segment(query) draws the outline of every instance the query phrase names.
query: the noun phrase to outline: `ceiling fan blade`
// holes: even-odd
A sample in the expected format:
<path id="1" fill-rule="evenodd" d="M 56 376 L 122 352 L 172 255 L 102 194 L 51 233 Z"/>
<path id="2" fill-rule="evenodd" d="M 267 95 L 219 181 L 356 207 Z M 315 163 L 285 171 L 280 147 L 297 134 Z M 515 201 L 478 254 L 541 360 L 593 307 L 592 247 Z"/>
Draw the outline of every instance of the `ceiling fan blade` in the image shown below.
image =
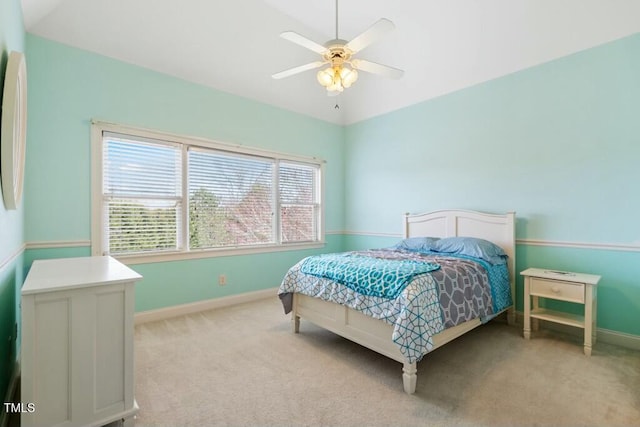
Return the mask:
<path id="1" fill-rule="evenodd" d="M 322 61 L 316 61 L 311 63 L 285 70 L 272 75 L 272 78 L 276 79 L 280 79 L 309 70 L 322 66 L 326 62 Z"/>
<path id="2" fill-rule="evenodd" d="M 287 31 L 280 34 L 280 37 L 306 48 L 317 53 L 321 55 L 327 51 L 327 48 L 293 31 Z"/>
<path id="3" fill-rule="evenodd" d="M 395 26 L 389 19 L 382 18 L 371 26 L 369 28 L 346 44 L 346 47 L 354 53 L 360 51 L 395 28 Z"/>
<path id="4" fill-rule="evenodd" d="M 369 61 L 368 60 L 354 59 L 351 62 L 354 68 L 367 72 L 380 75 L 394 79 L 398 79 L 402 77 L 404 73 L 403 70 Z"/>

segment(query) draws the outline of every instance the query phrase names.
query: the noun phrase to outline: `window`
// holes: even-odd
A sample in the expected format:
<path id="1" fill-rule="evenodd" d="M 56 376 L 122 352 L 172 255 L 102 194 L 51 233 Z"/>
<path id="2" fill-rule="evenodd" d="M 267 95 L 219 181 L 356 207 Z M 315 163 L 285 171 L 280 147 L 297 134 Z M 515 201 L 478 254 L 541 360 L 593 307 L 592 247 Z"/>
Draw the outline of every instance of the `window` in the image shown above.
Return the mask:
<path id="1" fill-rule="evenodd" d="M 188 182 L 189 186 L 189 225 L 190 247 L 199 249 L 229 246 L 256 245 L 274 242 L 274 211 L 273 182 L 276 163 L 272 160 L 230 154 L 200 149 L 193 149 L 188 152 L 189 164 Z"/>
<path id="2" fill-rule="evenodd" d="M 253 251 L 289 248 L 293 245 L 317 245 L 323 242 L 321 192 L 320 188 L 322 165 L 320 161 L 187 138 L 102 123 L 93 123 L 94 194 L 92 247 L 94 254 L 129 255 L 187 254 L 204 253 L 208 256 L 214 251 L 244 250 Z"/>
<path id="3" fill-rule="evenodd" d="M 182 246 L 179 237 L 182 201 L 181 184 L 181 169 L 180 148 L 175 145 L 167 145 L 129 138 L 123 135 L 104 133 L 103 140 L 103 212 L 105 220 L 103 232 L 108 242 L 106 253 L 117 254 L 151 251 L 176 250 Z"/>
<path id="4" fill-rule="evenodd" d="M 316 202 L 317 196 L 315 181 L 315 171 L 307 166 L 291 163 L 281 162 L 279 170 L 279 188 L 280 200 L 279 207 L 281 222 L 281 242 L 312 241 L 318 233 L 317 224 L 313 219 L 319 216 L 319 206 Z"/>

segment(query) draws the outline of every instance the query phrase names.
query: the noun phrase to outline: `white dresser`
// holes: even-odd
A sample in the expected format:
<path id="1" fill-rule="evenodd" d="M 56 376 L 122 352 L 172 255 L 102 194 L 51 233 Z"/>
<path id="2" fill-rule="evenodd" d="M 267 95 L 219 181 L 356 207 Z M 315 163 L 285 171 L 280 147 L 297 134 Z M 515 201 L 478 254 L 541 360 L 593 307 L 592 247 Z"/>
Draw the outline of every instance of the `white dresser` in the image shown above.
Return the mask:
<path id="1" fill-rule="evenodd" d="M 34 412 L 22 412 L 21 426 L 101 426 L 114 421 L 125 420 L 125 425 L 132 425 L 137 408 L 134 398 L 133 334 L 134 330 L 134 284 L 143 277 L 110 256 L 39 260 L 33 263 L 22 290 L 21 402 L 33 404 Z"/>

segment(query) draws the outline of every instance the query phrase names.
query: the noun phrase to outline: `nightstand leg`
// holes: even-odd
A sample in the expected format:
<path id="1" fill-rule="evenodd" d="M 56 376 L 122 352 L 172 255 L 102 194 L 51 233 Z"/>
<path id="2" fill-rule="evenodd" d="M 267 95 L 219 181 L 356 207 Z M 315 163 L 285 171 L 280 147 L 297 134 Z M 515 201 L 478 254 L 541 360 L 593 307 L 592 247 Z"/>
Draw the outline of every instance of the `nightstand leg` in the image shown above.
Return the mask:
<path id="1" fill-rule="evenodd" d="M 530 315 L 531 309 L 530 286 L 530 278 L 525 276 L 524 285 L 524 329 L 523 334 L 525 339 L 530 339 L 531 333 Z"/>
<path id="2" fill-rule="evenodd" d="M 592 340 L 594 331 L 593 318 L 593 287 L 588 284 L 585 288 L 585 316 L 584 323 L 585 329 L 584 333 L 585 337 L 584 346 L 584 351 L 585 355 L 590 356 L 592 351 Z"/>
<path id="3" fill-rule="evenodd" d="M 592 325 L 592 343 L 594 346 L 596 342 L 597 330 L 597 300 L 598 302 L 597 293 L 597 287 L 595 286 L 590 286 L 593 297 L 593 305 L 592 320 L 593 318 Z"/>
<path id="4" fill-rule="evenodd" d="M 539 319 L 535 318 L 531 320 L 531 327 L 533 331 L 538 331 L 539 329 Z M 534 296 L 532 297 L 533 303 L 533 310 L 538 310 L 539 308 L 539 298 L 538 296 Z"/>

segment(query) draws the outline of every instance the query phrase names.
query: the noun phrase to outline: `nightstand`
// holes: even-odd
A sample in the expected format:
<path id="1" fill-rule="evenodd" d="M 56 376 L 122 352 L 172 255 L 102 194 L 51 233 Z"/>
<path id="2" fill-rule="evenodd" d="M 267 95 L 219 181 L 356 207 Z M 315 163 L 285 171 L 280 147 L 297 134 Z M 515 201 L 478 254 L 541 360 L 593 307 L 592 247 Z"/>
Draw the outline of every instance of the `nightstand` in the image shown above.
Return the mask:
<path id="1" fill-rule="evenodd" d="M 534 319 L 534 330 L 537 330 L 537 319 L 568 325 L 584 329 L 584 352 L 586 356 L 591 356 L 592 346 L 596 340 L 597 285 L 601 276 L 536 268 L 530 268 L 520 273 L 524 278 L 524 339 L 530 339 L 531 333 L 531 319 Z M 548 299 L 584 304 L 584 316 L 549 310 L 539 306 L 540 297 Z"/>

